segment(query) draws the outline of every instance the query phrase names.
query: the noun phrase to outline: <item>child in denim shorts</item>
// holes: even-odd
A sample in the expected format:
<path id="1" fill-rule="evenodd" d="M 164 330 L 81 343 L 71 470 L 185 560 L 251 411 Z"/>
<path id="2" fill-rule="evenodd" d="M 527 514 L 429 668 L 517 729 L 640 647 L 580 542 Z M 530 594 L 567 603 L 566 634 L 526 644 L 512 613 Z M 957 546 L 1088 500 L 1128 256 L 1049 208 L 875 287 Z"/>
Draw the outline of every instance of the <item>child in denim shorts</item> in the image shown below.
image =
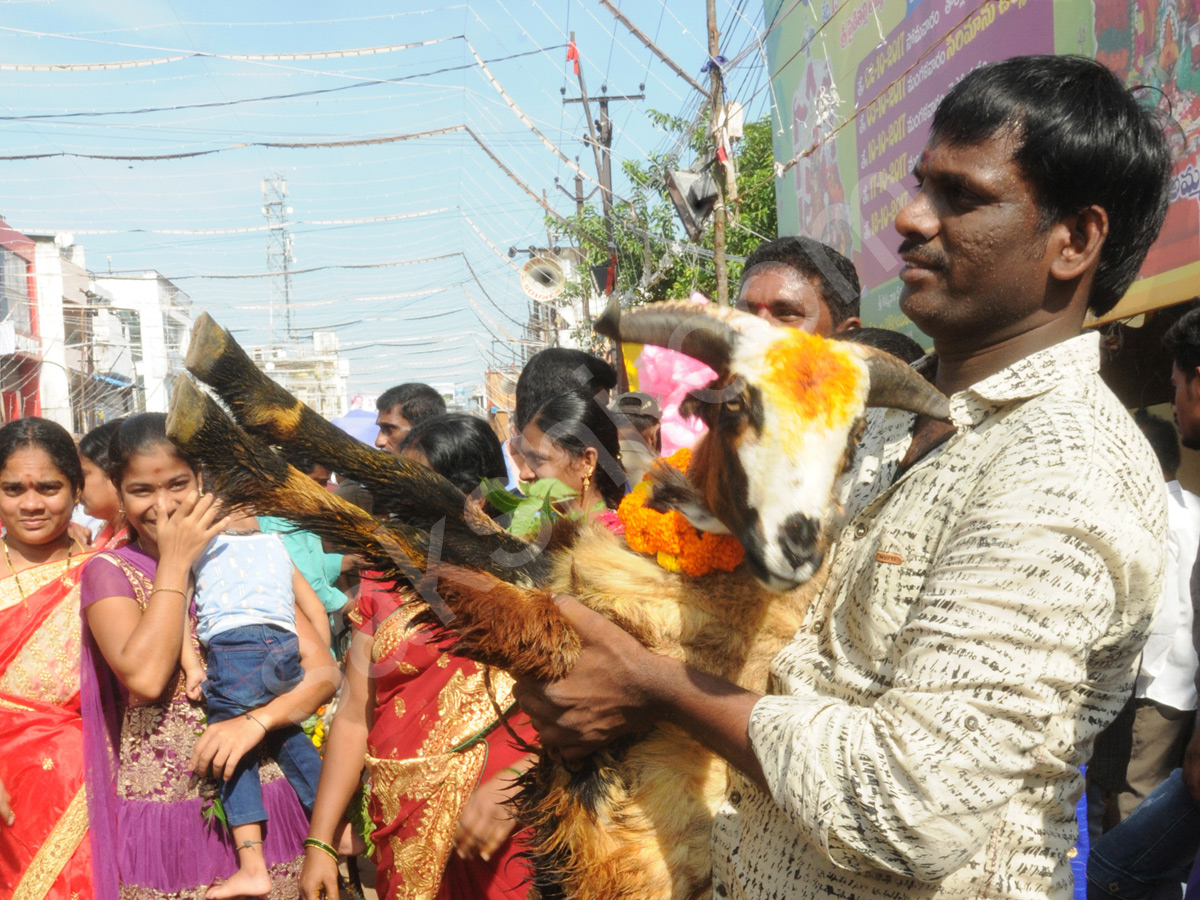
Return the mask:
<path id="1" fill-rule="evenodd" d="M 327 641 L 328 621 L 318 598 L 297 573 L 279 536 L 259 532 L 252 517 L 241 517 L 230 528 L 215 537 L 193 566 L 199 639 L 207 652 L 207 672 L 187 641 L 182 660 L 189 696 L 198 700 L 202 691 L 210 724 L 242 716 L 257 722 L 252 712 L 299 684 L 303 677 L 295 623 L 297 604 Z M 207 898 L 266 895 L 271 885 L 262 849 L 263 825 L 268 817 L 263 805 L 257 749 L 242 756 L 232 777 L 221 784 L 222 805 L 238 851 L 239 869 L 233 877 L 207 891 Z M 321 763 L 316 747 L 298 725 L 266 734 L 269 749 L 311 816 Z"/>

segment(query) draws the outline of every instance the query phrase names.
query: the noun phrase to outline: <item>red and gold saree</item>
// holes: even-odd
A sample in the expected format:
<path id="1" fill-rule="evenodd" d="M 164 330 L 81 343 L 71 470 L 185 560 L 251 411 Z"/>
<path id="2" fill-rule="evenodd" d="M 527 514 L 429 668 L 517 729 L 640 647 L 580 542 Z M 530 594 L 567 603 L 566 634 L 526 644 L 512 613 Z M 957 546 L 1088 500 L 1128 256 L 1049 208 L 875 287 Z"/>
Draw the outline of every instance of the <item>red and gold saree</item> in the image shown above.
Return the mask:
<path id="1" fill-rule="evenodd" d="M 473 662 L 445 653 L 426 630 L 411 625 L 411 608 L 400 605 L 402 597 L 364 582 L 364 589 L 352 618 L 362 631 L 373 636 L 371 671 L 375 707 L 368 743 L 367 767 L 371 777 L 371 811 L 379 868 L 376 884 L 381 900 L 432 900 L 436 898 L 507 900 L 525 897 L 527 870 L 512 836 L 490 860 L 463 860 L 452 852 L 454 829 L 466 801 L 480 784 L 505 770 L 525 755 L 498 719 L 496 709 L 512 707 L 512 678 L 495 669 L 490 674 L 494 703 L 482 669 Z M 522 714 L 514 728 L 523 740 L 533 742 L 537 735 Z"/>
<path id="2" fill-rule="evenodd" d="M 0 778 L 10 795 L 15 818 L 13 826 L 0 825 L 0 884 L 12 888 L 11 900 L 91 900 L 92 886 L 86 799 L 83 784 L 83 747 L 80 705 L 80 645 L 79 577 L 86 555 L 31 568 L 0 581 L 0 731 L 5 745 L 0 757 Z"/>

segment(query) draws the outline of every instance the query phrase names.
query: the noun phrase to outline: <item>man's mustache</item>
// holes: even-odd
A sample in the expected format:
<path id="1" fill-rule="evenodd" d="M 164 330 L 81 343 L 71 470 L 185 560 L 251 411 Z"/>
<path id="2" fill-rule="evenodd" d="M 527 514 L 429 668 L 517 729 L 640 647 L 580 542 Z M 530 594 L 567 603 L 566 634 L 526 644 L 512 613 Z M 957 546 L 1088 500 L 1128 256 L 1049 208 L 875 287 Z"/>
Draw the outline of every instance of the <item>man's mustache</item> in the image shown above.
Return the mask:
<path id="1" fill-rule="evenodd" d="M 911 238 L 905 238 L 899 246 L 898 253 L 908 263 L 931 269 L 943 269 L 948 268 L 948 259 L 941 253 L 931 248 L 924 242 Z"/>

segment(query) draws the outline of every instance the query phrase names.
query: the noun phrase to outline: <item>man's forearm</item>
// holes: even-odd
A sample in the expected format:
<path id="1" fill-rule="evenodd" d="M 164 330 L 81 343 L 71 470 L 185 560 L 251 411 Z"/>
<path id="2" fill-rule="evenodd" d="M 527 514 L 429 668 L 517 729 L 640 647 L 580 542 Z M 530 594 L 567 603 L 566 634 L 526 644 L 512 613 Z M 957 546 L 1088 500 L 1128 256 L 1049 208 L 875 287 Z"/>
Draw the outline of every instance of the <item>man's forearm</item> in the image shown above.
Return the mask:
<path id="1" fill-rule="evenodd" d="M 655 655 L 647 664 L 642 680 L 651 700 L 653 716 L 659 720 L 674 723 L 726 760 L 766 791 L 768 790 L 761 766 L 754 752 L 749 735 L 749 721 L 752 710 L 761 695 L 741 688 L 719 677 L 700 672 L 681 662 Z"/>
<path id="2" fill-rule="evenodd" d="M 634 637 L 603 616 L 568 597 L 558 597 L 561 611 L 581 636 L 581 649 L 571 673 L 556 682 L 518 681 L 513 691 L 539 731 L 544 746 L 557 748 L 566 759 L 580 759 L 623 735 L 644 731 L 657 722 L 671 722 L 762 785 L 763 775 L 748 738 L 749 715 L 759 696 L 718 677 L 696 671 L 679 661 L 651 652 Z"/>

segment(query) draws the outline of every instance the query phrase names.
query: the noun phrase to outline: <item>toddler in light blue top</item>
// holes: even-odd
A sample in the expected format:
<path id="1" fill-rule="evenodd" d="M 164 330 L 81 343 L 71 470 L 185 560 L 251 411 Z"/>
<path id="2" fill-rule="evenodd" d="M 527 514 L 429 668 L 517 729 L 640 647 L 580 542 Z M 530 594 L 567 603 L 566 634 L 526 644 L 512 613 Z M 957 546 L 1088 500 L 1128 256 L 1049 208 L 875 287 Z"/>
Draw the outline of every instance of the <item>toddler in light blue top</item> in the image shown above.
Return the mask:
<path id="1" fill-rule="evenodd" d="M 313 625 L 322 641 L 329 642 L 329 624 L 319 598 L 295 568 L 279 536 L 260 533 L 253 517 L 239 517 L 210 543 L 193 566 L 198 636 L 207 656 L 206 668 L 185 640 L 182 660 L 189 698 L 203 699 L 210 724 L 243 716 L 258 721 L 253 714 L 300 683 L 304 676 L 296 628 L 297 608 Z M 261 845 L 267 813 L 263 804 L 257 750 L 243 754 L 232 776 L 221 784 L 221 801 L 239 853 L 239 872 L 206 894 L 212 900 L 236 896 L 264 894 L 271 889 Z M 268 733 L 262 722 L 269 755 L 275 758 L 311 816 L 321 764 L 318 752 L 298 725 Z"/>
<path id="2" fill-rule="evenodd" d="M 233 533 L 226 532 L 215 537 L 193 566 L 198 622 L 198 636 L 206 647 L 214 635 L 249 625 L 272 625 L 295 634 L 295 593 L 293 587 L 294 567 L 279 536 L 259 532 Z"/>

